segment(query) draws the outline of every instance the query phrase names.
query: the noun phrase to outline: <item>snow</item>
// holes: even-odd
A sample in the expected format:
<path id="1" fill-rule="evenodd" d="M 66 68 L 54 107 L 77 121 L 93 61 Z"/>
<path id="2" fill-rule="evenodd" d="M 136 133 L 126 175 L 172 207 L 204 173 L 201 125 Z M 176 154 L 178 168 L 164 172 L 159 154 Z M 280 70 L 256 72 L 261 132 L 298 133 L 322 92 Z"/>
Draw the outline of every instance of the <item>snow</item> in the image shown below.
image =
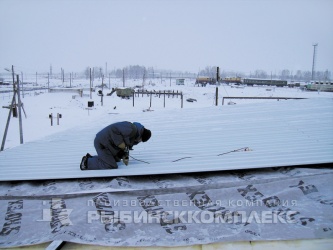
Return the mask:
<path id="1" fill-rule="evenodd" d="M 212 171 L 224 169 L 235 169 L 321 163 L 331 162 L 331 149 L 332 135 L 327 133 L 333 125 L 328 117 L 332 117 L 331 109 L 333 93 L 325 92 L 305 92 L 298 88 L 252 87 L 240 88 L 224 85 L 218 87 L 219 94 L 218 107 L 215 106 L 215 98 L 216 86 L 194 87 L 194 80 L 187 79 L 184 86 L 176 86 L 175 81 L 150 82 L 145 85 L 147 91 L 178 91 L 184 93 L 183 108 L 181 108 L 181 97 L 166 97 L 165 106 L 163 97 L 153 96 L 150 108 L 150 96 L 136 97 L 134 107 L 132 99 L 122 99 L 115 94 L 106 96 L 110 89 L 104 88 L 103 106 L 97 92 L 92 92 L 92 100 L 88 91 L 84 91 L 83 97 L 73 93 L 48 93 L 44 91 L 26 92 L 22 100 L 27 116 L 23 121 L 24 145 L 14 150 L 8 150 L 19 145 L 19 136 L 18 119 L 12 117 L 5 146 L 5 155 L 2 159 L 9 171 L 18 176 L 16 167 L 20 164 L 30 168 L 30 175 L 21 174 L 20 179 L 56 178 L 93 177 L 102 176 L 185 172 L 198 171 Z M 88 152 L 94 155 L 93 141 L 95 134 L 108 124 L 124 120 L 140 122 L 153 132 L 152 140 L 139 144 L 131 154 L 133 158 L 125 169 L 120 162 L 119 169 L 110 171 L 80 171 L 78 167 L 81 158 Z M 223 96 L 289 97 L 310 98 L 306 101 L 298 100 L 279 101 L 275 100 L 252 100 L 232 99 L 225 102 L 225 106 L 221 106 Z M 8 109 L 1 109 L 1 130 L 4 131 Z M 251 150 L 245 153 L 229 154 L 219 157 L 217 155 L 247 147 Z M 58 112 L 62 115 L 58 126 L 55 118 L 52 126 L 49 116 L 51 112 L 56 117 Z M 7 93 L 1 96 L 2 105 L 8 105 L 12 97 Z M 90 82 L 77 80 L 76 87 L 88 87 Z M 142 85 L 142 81 L 126 81 L 126 86 Z M 122 81 L 113 82 L 112 87 L 123 86 Z M 94 101 L 94 108 L 88 109 L 88 101 Z M 197 100 L 193 102 L 186 102 L 189 97 Z M 230 100 L 237 105 L 226 105 Z M 35 177 L 33 169 L 40 175 Z M 94 86 L 102 84 L 98 81 Z M 17 154 L 21 158 L 16 160 Z M 320 130 L 314 129 L 319 126 Z"/>
<path id="2" fill-rule="evenodd" d="M 86 244 L 85 237 L 81 241 L 63 234 L 50 234 L 50 223 L 46 221 L 30 226 L 30 222 L 40 221 L 42 211 L 48 207 L 44 201 L 54 195 L 75 194 L 74 198 L 66 197 L 65 201 L 68 209 L 73 211 L 72 219 L 76 228 L 69 228 L 78 235 L 102 235 L 103 239 L 109 239 L 110 233 L 105 237 L 104 225 L 97 223 L 91 226 L 83 215 L 95 207 L 83 206 L 99 192 L 109 192 L 110 198 L 130 201 L 137 200 L 137 194 L 130 192 L 134 190 L 155 195 L 159 199 L 189 201 L 185 192 L 204 191 L 214 200 L 238 199 L 245 203 L 238 189 L 250 184 L 261 190 L 252 195 L 263 195 L 259 198 L 278 197 L 285 200 L 296 200 L 300 203 L 297 209 L 303 217 L 314 216 L 314 224 L 300 228 L 299 223 L 285 231 L 272 226 L 268 231 L 266 225 L 252 224 L 254 232 L 269 232 L 260 238 L 248 234 L 249 230 L 242 226 L 232 225 L 233 234 L 228 234 L 224 227 L 199 225 L 197 231 L 171 236 L 174 241 L 168 241 L 159 225 L 140 225 L 142 242 L 147 245 L 153 231 L 160 244 L 182 245 L 187 237 L 209 232 L 199 244 L 212 243 L 218 241 L 283 239 L 330 238 L 329 232 L 322 229 L 331 228 L 327 204 L 318 201 L 328 199 L 332 175 L 330 169 L 302 168 L 288 168 L 292 166 L 333 162 L 333 156 L 333 101 L 333 93 L 321 92 L 305 92 L 298 88 L 250 87 L 241 88 L 223 85 L 218 87 L 219 94 L 218 107 L 214 106 L 216 86 L 194 87 L 194 80 L 187 79 L 184 86 L 176 86 L 174 81 L 147 83 L 144 88 L 150 91 L 179 90 L 185 95 L 182 109 L 180 97 L 166 97 L 166 108 L 163 107 L 163 97 L 153 96 L 150 108 L 150 96 L 135 97 L 135 107 L 132 100 L 122 99 L 115 95 L 103 97 L 103 106 L 96 90 L 90 100 L 89 91 L 84 91 L 83 98 L 74 93 L 51 93 L 39 90 L 28 92 L 22 98 L 27 117 L 23 117 L 24 146 L 19 144 L 18 118 L 11 118 L 4 152 L 0 152 L 0 181 L 2 181 L 3 207 L 7 206 L 7 201 L 24 196 L 23 220 L 21 233 L 4 238 L 6 244 L 19 245 L 56 240 L 61 240 Z M 120 163 L 117 170 L 81 171 L 78 166 L 82 156 L 89 152 L 94 155 L 93 141 L 95 134 L 107 124 L 124 120 L 140 122 L 152 131 L 152 137 L 148 142 L 137 145 L 131 153 L 129 166 Z M 223 96 L 293 97 L 309 99 L 301 100 L 247 100 L 233 99 L 225 101 L 225 106 L 221 105 Z M 132 231 L 123 231 L 126 237 L 118 236 L 128 245 L 135 245 L 138 228 L 136 224 Z M 0 113 L 1 120 L 0 131 L 4 131 L 9 109 L 1 108 Z M 10 104 L 12 97 L 10 93 L 0 93 L 1 107 Z M 208 173 L 209 171 L 256 168 L 267 169 L 238 173 L 225 171 Z M 302 182 L 307 187 L 317 188 L 315 192 L 301 192 L 297 184 Z M 149 174 L 207 172 L 197 176 L 192 174 L 158 176 Z M 55 118 L 58 112 L 62 115 L 59 126 L 55 119 L 52 127 L 49 116 L 51 112 Z M 76 87 L 89 87 L 89 81 L 77 79 Z M 126 86 L 142 85 L 140 81 L 126 81 Z M 49 180 L 42 182 L 10 182 L 14 180 L 37 180 Z M 116 80 L 111 86 L 122 86 L 121 80 Z M 114 244 L 109 241 L 96 241 L 95 244 Z M 143 175 L 142 177 L 125 177 L 124 184 L 120 183 L 124 176 Z M 94 101 L 95 107 L 88 109 L 88 101 Z M 266 167 L 289 166 L 278 170 Z M 193 102 L 186 102 L 189 97 L 197 100 Z M 52 85 L 66 87 L 55 81 Z M 227 106 L 229 101 L 237 104 Z M 27 226 L 37 231 L 26 230 Z M 203 210 L 201 205 L 195 209 Z M 252 206 L 245 209 L 257 209 Z M 111 92 L 108 88 L 103 93 Z M 193 209 L 189 206 L 182 209 Z M 106 178 L 116 176 L 121 178 Z M 128 237 L 132 232 L 134 237 Z"/>
<path id="3" fill-rule="evenodd" d="M 117 97 L 115 93 L 110 97 L 105 95 L 103 99 L 103 107 L 101 103 L 101 97 L 97 95 L 97 90 L 92 95 L 90 100 L 89 91 L 84 91 L 84 96 L 82 97 L 74 93 L 49 93 L 45 90 L 27 91 L 24 92 L 24 97 L 21 97 L 27 117 L 25 119 L 23 111 L 23 128 L 24 142 L 34 141 L 55 133 L 96 121 L 107 114 L 128 114 L 128 120 L 131 120 L 131 114 L 151 110 L 156 113 L 166 110 L 181 111 L 181 98 L 172 97 L 166 98 L 165 109 L 163 106 L 163 95 L 159 98 L 154 96 L 152 99 L 152 107 L 150 108 L 150 98 L 146 96 L 142 97 L 136 97 L 134 107 L 132 99 L 128 100 Z M 215 106 L 215 95 L 216 87 L 208 85 L 205 87 L 194 87 L 194 80 L 186 79 L 184 86 L 175 85 L 175 80 L 170 81 L 166 80 L 162 82 L 158 80 L 146 84 L 145 89 L 149 91 L 160 91 L 169 90 L 183 92 L 184 96 L 183 107 L 185 113 L 189 109 Z M 303 91 L 298 88 L 256 87 L 248 87 L 240 88 L 224 85 L 219 87 L 219 105 L 222 105 L 222 97 L 233 96 L 272 97 L 324 98 L 327 97 L 333 98 L 333 93 L 327 92 L 309 92 Z M 11 117 L 7 138 L 5 144 L 5 149 L 11 148 L 20 145 L 18 119 Z M 239 105 L 243 105 L 251 103 L 276 102 L 276 100 L 243 100 L 239 99 L 229 100 L 223 101 L 226 106 L 230 101 Z M 6 108 L 0 108 L 0 132 L 4 133 L 9 110 Z M 0 93 L 0 101 L 1 107 L 9 105 L 12 100 L 12 93 Z M 89 81 L 84 79 L 75 81 L 72 86 L 89 88 Z M 133 80 L 125 83 L 126 87 L 131 86 L 142 85 L 142 82 L 138 80 Z M 122 79 L 117 79 L 111 85 L 111 87 L 122 87 Z M 94 107 L 90 110 L 86 109 L 88 101 L 94 101 Z M 61 86 L 61 81 L 55 80 L 49 86 Z M 51 113 L 55 118 L 52 127 L 49 116 Z M 56 118 L 57 113 L 62 115 L 58 126 Z M 186 102 L 189 97 L 197 100 L 193 102 Z M 96 80 L 95 85 L 101 85 L 101 80 Z M 104 88 L 104 93 L 110 93 L 109 88 Z M 68 83 L 63 87 L 68 87 Z M 155 116 L 151 116 L 153 120 Z"/>

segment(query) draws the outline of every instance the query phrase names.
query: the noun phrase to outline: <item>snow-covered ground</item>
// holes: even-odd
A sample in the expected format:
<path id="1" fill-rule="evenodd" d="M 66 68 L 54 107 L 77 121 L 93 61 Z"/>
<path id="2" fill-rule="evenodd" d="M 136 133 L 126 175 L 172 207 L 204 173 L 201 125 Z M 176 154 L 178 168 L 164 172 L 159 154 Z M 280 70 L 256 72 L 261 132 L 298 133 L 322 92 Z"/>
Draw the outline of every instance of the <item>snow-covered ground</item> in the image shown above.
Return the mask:
<path id="1" fill-rule="evenodd" d="M 151 99 L 147 95 L 135 97 L 134 104 L 132 99 L 122 99 L 116 96 L 115 92 L 111 97 L 105 94 L 111 92 L 109 87 L 123 87 L 122 79 L 113 79 L 110 84 L 106 82 L 107 87 L 104 88 L 103 104 L 100 96 L 97 95 L 99 88 L 92 92 L 92 98 L 90 98 L 89 85 L 89 80 L 81 79 L 72 83 L 72 87 L 86 88 L 81 98 L 78 93 L 50 93 L 46 90 L 25 91 L 21 97 L 26 117 L 22 109 L 23 138 L 25 142 L 33 141 L 55 133 L 79 126 L 86 123 L 98 121 L 102 116 L 113 113 L 122 114 L 128 114 L 128 120 L 131 121 L 131 113 L 154 112 L 159 112 L 162 110 L 181 110 L 181 97 L 165 97 L 165 106 L 163 96 L 153 95 Z M 150 91 L 169 91 L 182 92 L 184 96 L 183 101 L 183 110 L 204 107 L 215 106 L 215 100 L 216 86 L 208 85 L 205 87 L 200 87 L 194 86 L 194 80 L 186 79 L 184 85 L 176 85 L 174 80 L 167 79 L 163 81 L 154 79 L 145 81 L 144 89 Z M 327 92 L 314 92 L 304 91 L 298 88 L 294 88 L 264 87 L 265 86 L 244 87 L 224 85 L 218 86 L 218 105 L 222 105 L 222 97 L 286 97 L 309 98 L 333 98 L 333 93 Z M 13 92 L 0 93 L 0 130 L 1 138 L 3 138 L 9 111 L 9 109 L 2 107 L 10 105 L 12 98 Z M 11 117 L 5 144 L 5 149 L 11 148 L 20 144 L 19 122 L 17 118 Z M 260 102 L 264 105 L 268 102 L 275 102 L 278 100 L 246 99 L 225 99 L 224 105 L 232 104 L 241 105 L 245 105 L 249 103 Z M 126 87 L 142 86 L 142 80 L 128 80 L 124 83 Z M 69 83 L 62 84 L 59 80 L 50 80 L 50 87 L 68 87 Z M 88 110 L 88 101 L 94 101 L 94 107 Z M 93 86 L 101 86 L 101 80 L 96 79 Z M 57 125 L 57 116 L 58 112 L 62 117 L 59 121 L 59 125 Z M 196 101 L 190 102 L 185 100 L 192 97 Z M 50 113 L 54 118 L 52 127 L 51 124 Z M 9 88 L 1 86 L 0 91 Z M 25 85 L 25 90 L 29 87 Z M 42 86 L 46 86 L 45 82 Z"/>
<path id="2" fill-rule="evenodd" d="M 228 197 L 245 202 L 248 197 L 239 192 L 248 184 L 254 184 L 264 194 L 259 198 L 276 197 L 295 200 L 300 203 L 295 209 L 303 216 L 315 216 L 313 228 L 307 227 L 301 232 L 298 224 L 294 224 L 299 235 L 294 235 L 291 227 L 286 229 L 269 229 L 261 225 L 252 225 L 253 229 L 232 226 L 230 235 L 235 237 L 221 240 L 252 241 L 266 240 L 330 238 L 329 232 L 322 229 L 331 228 L 328 207 L 316 198 L 328 200 L 332 177 L 329 169 L 288 168 L 292 165 L 318 163 L 326 157 L 331 163 L 332 141 L 331 125 L 333 93 L 321 92 L 306 92 L 298 88 L 242 87 L 222 85 L 218 87 L 219 98 L 218 103 L 219 107 L 215 107 L 216 86 L 194 87 L 194 81 L 187 80 L 184 86 L 176 86 L 175 81 L 148 81 L 144 87 L 149 91 L 176 91 L 184 93 L 183 108 L 180 97 L 166 97 L 164 106 L 164 98 L 156 95 L 135 97 L 134 108 L 132 99 L 121 99 L 115 95 L 107 96 L 111 89 L 104 89 L 103 106 L 97 89 L 92 95 L 86 89 L 82 98 L 76 93 L 49 93 L 45 90 L 26 91 L 22 97 L 27 118 L 23 117 L 24 146 L 19 147 L 19 128 L 17 118 L 11 118 L 5 149 L 0 155 L 0 167 L 2 164 L 3 189 L 3 207 L 7 206 L 7 199 L 13 199 L 16 194 L 26 196 L 23 215 L 31 221 L 40 221 L 41 212 L 47 207 L 38 192 L 53 192 L 58 195 L 68 194 L 83 195 L 77 205 L 69 198 L 63 200 L 73 212 L 71 218 L 75 227 L 69 229 L 77 235 L 82 235 L 82 228 L 87 229 L 88 240 L 93 235 L 102 235 L 94 244 L 114 245 L 105 234 L 104 225 L 99 223 L 93 226 L 81 221 L 92 207 L 84 205 L 99 192 L 109 192 L 113 200 L 117 200 L 118 191 L 126 191 L 120 194 L 121 200 L 126 199 L 125 194 L 129 193 L 129 201 L 137 200 L 137 195 L 130 192 L 147 189 L 161 200 L 182 200 L 188 201 L 189 197 L 181 187 L 194 192 L 205 190 L 215 200 Z M 132 158 L 129 166 L 120 165 L 118 170 L 80 171 L 79 165 L 82 155 L 87 152 L 94 153 L 92 143 L 95 133 L 106 124 L 121 120 L 138 121 L 152 129 L 154 135 L 148 144 L 140 143 L 133 154 L 137 159 Z M 183 245 L 186 237 L 197 235 L 206 237 L 189 244 L 203 244 L 220 241 L 214 235 L 222 236 L 226 228 L 210 224 L 205 228 L 201 225 L 185 234 L 167 236 L 158 223 L 154 227 L 141 225 L 139 241 L 136 227 L 127 226 L 132 230 L 120 231 L 119 236 L 126 245 L 134 245 L 138 242 L 145 242 L 154 235 L 160 245 Z M 68 238 L 64 233 L 54 234 L 49 232 L 49 220 L 32 227 L 39 232 L 26 235 L 23 226 L 19 235 L 13 235 L 5 239 L 5 243 L 11 246 L 35 244 L 53 240 L 61 240 L 86 244 L 86 240 L 78 241 L 74 237 Z M 228 99 L 222 108 L 222 97 L 281 97 L 310 98 L 311 100 L 294 101 Z M 301 182 L 318 189 L 313 197 L 306 197 L 296 184 Z M 13 94 L 3 92 L 0 96 L 1 106 L 9 106 Z M 234 169 L 259 168 L 263 166 L 266 171 L 251 172 L 217 171 Z M 9 109 L 2 108 L 0 130 L 4 131 Z M 59 112 L 62 116 L 59 126 L 55 118 L 52 127 L 49 116 L 52 112 L 54 118 Z M 85 79 L 72 86 L 88 88 L 89 84 Z M 142 85 L 141 81 L 126 81 L 126 86 Z M 25 181 L 13 184 L 12 180 L 36 180 L 48 180 L 43 182 Z M 120 79 L 111 83 L 113 88 L 124 84 Z M 151 176 L 160 173 L 178 173 L 175 175 Z M 94 101 L 94 108 L 88 109 L 88 101 Z M 169 188 L 167 195 L 155 193 Z M 289 166 L 285 168 L 271 169 L 272 166 Z M 224 189 L 215 188 L 219 181 Z M 200 202 L 197 211 L 204 209 Z M 187 102 L 188 97 L 196 100 L 192 102 Z M 145 147 L 149 148 L 149 154 L 145 154 Z M 141 211 L 142 207 L 135 207 L 136 211 Z M 96 80 L 94 86 L 101 84 Z M 54 81 L 55 86 L 62 85 Z M 30 223 L 23 222 L 24 227 Z M 250 206 L 245 209 L 255 209 Z"/>

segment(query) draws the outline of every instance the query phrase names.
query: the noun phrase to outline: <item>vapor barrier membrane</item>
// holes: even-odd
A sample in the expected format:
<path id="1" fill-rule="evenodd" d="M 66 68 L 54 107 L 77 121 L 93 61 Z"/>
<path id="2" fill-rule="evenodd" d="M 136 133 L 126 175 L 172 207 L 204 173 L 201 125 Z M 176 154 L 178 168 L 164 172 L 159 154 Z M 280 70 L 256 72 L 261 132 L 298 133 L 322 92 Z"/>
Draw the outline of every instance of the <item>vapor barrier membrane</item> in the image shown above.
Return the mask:
<path id="1" fill-rule="evenodd" d="M 87 179 L 22 182 L 1 182 L 0 197 L 1 216 L 0 221 L 0 247 L 8 247 L 29 245 L 58 240 L 86 244 L 113 246 L 178 246 L 230 241 L 252 241 L 333 238 L 333 199 L 332 195 L 333 185 L 333 168 L 271 168 L 270 169 L 216 172 L 172 175 Z"/>

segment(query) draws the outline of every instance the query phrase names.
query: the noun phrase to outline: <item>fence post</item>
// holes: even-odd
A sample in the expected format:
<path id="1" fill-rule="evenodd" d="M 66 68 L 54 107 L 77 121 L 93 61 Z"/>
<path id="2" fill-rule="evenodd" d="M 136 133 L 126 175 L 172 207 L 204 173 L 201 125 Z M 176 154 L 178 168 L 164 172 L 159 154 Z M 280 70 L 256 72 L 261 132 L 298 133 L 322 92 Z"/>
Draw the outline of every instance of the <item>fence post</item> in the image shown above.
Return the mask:
<path id="1" fill-rule="evenodd" d="M 135 96 L 135 91 L 133 91 L 133 108 L 134 106 L 135 101 L 134 103 Z"/>
<path id="2" fill-rule="evenodd" d="M 62 118 L 62 114 L 57 113 L 57 125 L 61 124 L 59 122 L 60 118 Z"/>
<path id="3" fill-rule="evenodd" d="M 50 114 L 49 115 L 50 120 L 51 118 L 51 126 L 53 126 L 53 113 L 52 113 Z"/>
<path id="4" fill-rule="evenodd" d="M 165 95 L 166 97 L 165 89 L 164 91 L 164 109 L 165 107 Z"/>
<path id="5" fill-rule="evenodd" d="M 181 108 L 183 108 L 183 93 L 181 91 Z"/>
<path id="6" fill-rule="evenodd" d="M 218 87 L 216 87 L 216 106 L 218 106 Z"/>
<path id="7" fill-rule="evenodd" d="M 150 108 L 152 105 L 152 92 L 150 92 Z"/>

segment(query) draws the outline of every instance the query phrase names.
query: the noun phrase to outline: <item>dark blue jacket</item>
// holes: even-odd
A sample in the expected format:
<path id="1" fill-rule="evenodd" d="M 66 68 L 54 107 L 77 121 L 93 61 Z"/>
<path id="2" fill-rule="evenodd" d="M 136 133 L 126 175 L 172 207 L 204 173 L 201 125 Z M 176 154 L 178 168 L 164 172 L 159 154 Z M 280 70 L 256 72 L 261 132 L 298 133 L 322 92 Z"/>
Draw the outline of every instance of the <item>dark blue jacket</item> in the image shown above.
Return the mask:
<path id="1" fill-rule="evenodd" d="M 102 145 L 106 148 L 108 148 L 115 156 L 120 149 L 118 146 L 124 142 L 127 147 L 131 147 L 137 143 L 136 141 L 141 137 L 143 132 L 144 126 L 137 122 L 132 123 L 127 121 L 122 122 L 118 122 L 110 125 L 106 127 L 96 134 L 96 140 Z"/>

